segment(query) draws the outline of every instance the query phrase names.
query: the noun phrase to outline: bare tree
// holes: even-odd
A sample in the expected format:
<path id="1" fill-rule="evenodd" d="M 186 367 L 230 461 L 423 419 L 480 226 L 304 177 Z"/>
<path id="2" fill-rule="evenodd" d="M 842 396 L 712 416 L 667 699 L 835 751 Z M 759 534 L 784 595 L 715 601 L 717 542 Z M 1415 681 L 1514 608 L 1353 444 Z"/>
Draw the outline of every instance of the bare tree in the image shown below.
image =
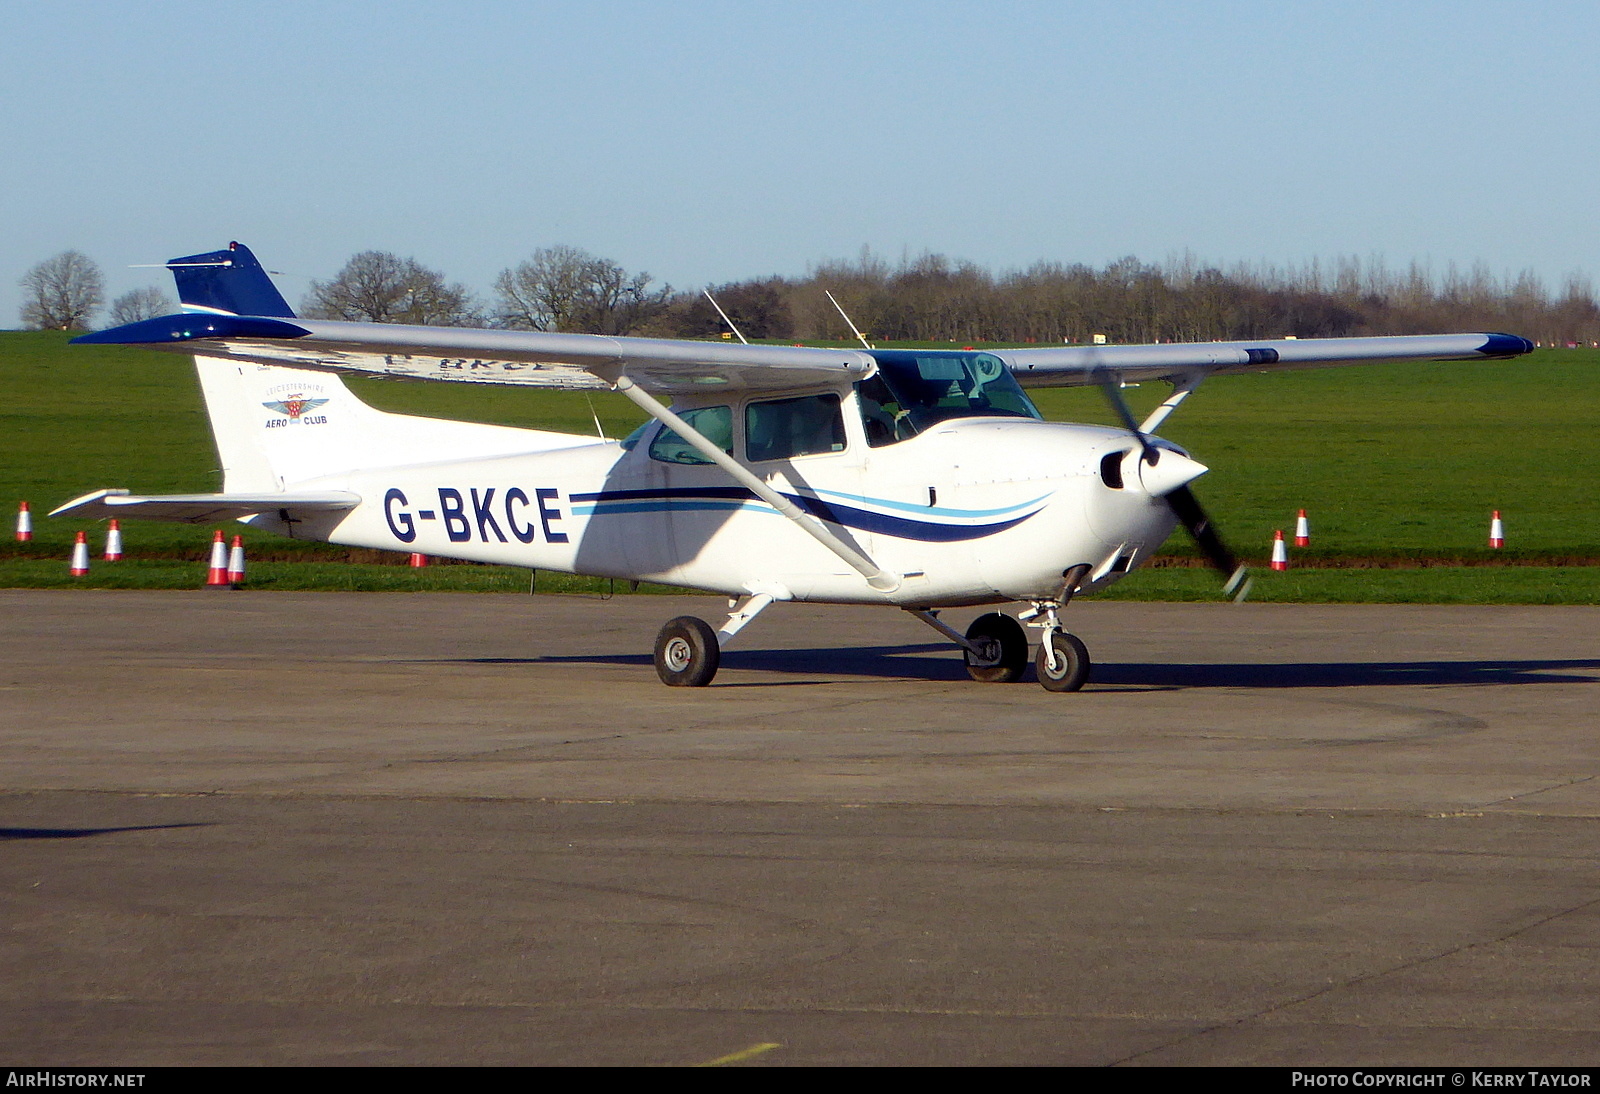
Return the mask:
<path id="1" fill-rule="evenodd" d="M 21 312 L 22 322 L 27 328 L 65 330 L 86 328 L 90 318 L 103 304 L 103 280 L 98 265 L 77 250 L 68 250 L 33 267 L 19 282 L 25 294 Z"/>
<path id="2" fill-rule="evenodd" d="M 513 329 L 548 331 L 569 329 L 568 324 L 590 278 L 590 268 L 596 260 L 586 252 L 574 247 L 562 245 L 535 250 L 529 259 L 500 273 L 495 283 L 499 306 L 497 318 L 501 325 Z"/>
<path id="3" fill-rule="evenodd" d="M 601 259 L 591 267 L 591 280 L 586 293 L 580 299 L 572 317 L 573 329 L 597 334 L 627 335 L 664 312 L 671 292 L 670 286 L 663 286 L 658 290 L 650 290 L 651 277 L 645 272 L 630 275 L 614 262 Z"/>
<path id="4" fill-rule="evenodd" d="M 401 258 L 389 252 L 371 251 L 355 254 L 334 278 L 328 282 L 314 281 L 300 308 L 307 317 L 421 325 L 459 326 L 472 324 L 480 320 L 469 291 L 462 284 L 448 284 L 441 272 L 424 267 L 412 258 Z"/>
<path id="5" fill-rule="evenodd" d="M 743 335 L 753 340 L 793 338 L 794 323 L 785 291 L 788 283 L 775 276 L 714 286 L 707 290 Z M 687 293 L 676 297 L 670 304 L 670 314 L 662 325 L 661 333 L 668 336 L 699 338 L 732 335 L 723 319 L 704 294 Z"/>
<path id="6" fill-rule="evenodd" d="M 671 286 L 650 289 L 651 277 L 643 272 L 630 275 L 616 263 L 570 246 L 537 249 L 528 260 L 502 271 L 494 283 L 498 299 L 497 319 L 502 325 L 512 329 L 579 332 L 624 335 L 639 329 L 666 311 Z"/>
<path id="7" fill-rule="evenodd" d="M 151 287 L 145 287 L 127 292 L 112 302 L 110 309 L 110 320 L 115 325 L 129 324 L 173 313 L 177 310 L 171 299 L 159 290 Z"/>

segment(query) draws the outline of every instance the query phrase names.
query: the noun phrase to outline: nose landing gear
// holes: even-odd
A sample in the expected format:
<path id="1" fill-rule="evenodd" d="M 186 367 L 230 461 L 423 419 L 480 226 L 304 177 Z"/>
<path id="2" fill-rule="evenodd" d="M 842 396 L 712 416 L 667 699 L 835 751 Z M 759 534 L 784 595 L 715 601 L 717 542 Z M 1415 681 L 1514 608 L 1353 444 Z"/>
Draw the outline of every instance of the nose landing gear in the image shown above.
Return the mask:
<path id="1" fill-rule="evenodd" d="M 1063 628 L 1059 615 L 1090 571 L 1089 565 L 1079 565 L 1065 571 L 1060 592 L 1055 599 L 1035 601 L 1015 619 L 995 612 L 978 617 L 963 635 L 938 619 L 935 611 L 924 609 L 905 609 L 963 648 L 967 670 L 974 680 L 1007 684 L 1022 678 L 1028 659 L 1028 640 L 1022 623 L 1042 629 L 1038 650 L 1034 660 L 1038 682 L 1048 691 L 1067 692 L 1080 690 L 1090 674 L 1091 660 L 1083 642 Z"/>
<path id="2" fill-rule="evenodd" d="M 1061 589 L 1054 600 L 1033 601 L 1031 608 L 1019 614 L 1019 620 L 1043 630 L 1035 659 L 1037 681 L 1047 690 L 1058 692 L 1078 691 L 1088 679 L 1091 663 L 1087 649 L 1082 641 L 1065 630 L 1059 619 L 1059 612 L 1066 607 L 1090 570 L 1090 565 L 1081 564 L 1064 571 Z"/>
<path id="3" fill-rule="evenodd" d="M 1091 665 L 1088 650 L 1079 638 L 1063 631 L 1047 632 L 1039 646 L 1035 661 L 1038 683 L 1048 691 L 1067 692 L 1079 690 L 1087 680 Z"/>

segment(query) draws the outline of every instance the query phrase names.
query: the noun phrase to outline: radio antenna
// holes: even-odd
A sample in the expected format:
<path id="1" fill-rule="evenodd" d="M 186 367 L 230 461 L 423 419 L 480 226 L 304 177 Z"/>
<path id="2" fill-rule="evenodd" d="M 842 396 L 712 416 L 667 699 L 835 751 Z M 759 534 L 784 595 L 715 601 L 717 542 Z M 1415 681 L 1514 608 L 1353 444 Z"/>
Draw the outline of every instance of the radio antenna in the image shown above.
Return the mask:
<path id="1" fill-rule="evenodd" d="M 596 427 L 597 433 L 602 441 L 608 441 L 609 439 L 606 435 L 597 413 L 591 397 L 587 389 L 584 393 Z"/>
<path id="2" fill-rule="evenodd" d="M 704 295 L 711 303 L 726 324 L 744 345 L 749 345 L 748 341 L 739 329 L 733 322 L 708 290 L 704 290 Z"/>
<path id="3" fill-rule="evenodd" d="M 874 349 L 865 336 L 855 325 L 848 315 L 830 291 L 824 290 L 828 298 L 833 304 L 852 331 L 868 351 Z"/>

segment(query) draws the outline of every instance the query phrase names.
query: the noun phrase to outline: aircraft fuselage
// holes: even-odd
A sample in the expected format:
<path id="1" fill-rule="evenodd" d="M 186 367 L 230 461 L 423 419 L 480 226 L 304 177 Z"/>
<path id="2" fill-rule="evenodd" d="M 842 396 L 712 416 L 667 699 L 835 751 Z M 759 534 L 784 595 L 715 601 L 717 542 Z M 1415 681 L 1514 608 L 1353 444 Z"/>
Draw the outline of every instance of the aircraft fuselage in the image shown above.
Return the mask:
<path id="1" fill-rule="evenodd" d="M 1125 430 L 1013 418 L 954 419 L 898 443 L 873 449 L 854 427 L 841 450 L 748 464 L 767 483 L 903 579 L 898 589 L 880 593 L 779 513 L 708 464 L 666 462 L 652 455 L 655 426 L 633 447 L 575 437 L 571 448 L 342 474 L 298 484 L 305 488 L 348 490 L 364 498 L 358 509 L 283 528 L 267 513 L 254 523 L 290 534 L 344 544 L 535 568 L 674 584 L 737 595 L 766 590 L 783 599 L 926 606 L 988 603 L 1051 597 L 1059 590 L 1064 570 L 1083 563 L 1091 568 L 1085 591 L 1111 584 L 1157 548 L 1175 526 L 1172 510 L 1156 497 L 1106 480 L 1105 458 L 1134 448 Z"/>

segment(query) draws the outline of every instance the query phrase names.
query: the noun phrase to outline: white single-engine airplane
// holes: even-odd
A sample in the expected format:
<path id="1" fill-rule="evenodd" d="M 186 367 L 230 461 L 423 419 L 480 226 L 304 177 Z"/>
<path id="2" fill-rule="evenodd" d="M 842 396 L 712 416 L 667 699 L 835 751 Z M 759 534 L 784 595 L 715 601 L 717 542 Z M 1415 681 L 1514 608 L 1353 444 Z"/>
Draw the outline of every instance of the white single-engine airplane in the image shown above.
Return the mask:
<path id="1" fill-rule="evenodd" d="M 208 522 L 230 517 L 295 538 L 697 588 L 736 598 L 720 630 L 688 615 L 668 621 L 655 642 L 655 669 L 667 685 L 704 686 L 715 676 L 722 647 L 773 601 L 879 604 L 905 609 L 962 647 L 970 674 L 981 681 L 1017 681 L 1030 658 L 1025 623 L 1042 631 L 1035 660 L 1039 682 L 1050 691 L 1076 691 L 1089 676 L 1089 654 L 1059 619 L 1071 596 L 1113 584 L 1147 558 L 1181 522 L 1239 596 L 1247 580 L 1188 487 L 1207 468 L 1153 432 L 1209 375 L 1397 360 L 1478 360 L 1518 356 L 1534 348 L 1520 336 L 1488 334 L 1041 348 L 990 352 L 811 348 L 297 319 L 248 248 L 234 242 L 226 249 L 170 261 L 185 312 L 81 336 L 76 343 L 141 345 L 193 354 L 224 472 L 223 493 L 148 497 L 105 489 L 64 504 L 54 514 Z M 335 373 L 622 392 L 652 419 L 623 441 L 383 413 L 357 400 Z M 1100 385 L 1127 428 L 1044 422 L 1023 387 Z M 1169 381 L 1173 393 L 1142 422 L 1135 422 L 1118 390 L 1124 382 Z M 941 606 L 1026 603 L 1017 617 L 985 613 L 963 635 L 936 618 Z"/>

